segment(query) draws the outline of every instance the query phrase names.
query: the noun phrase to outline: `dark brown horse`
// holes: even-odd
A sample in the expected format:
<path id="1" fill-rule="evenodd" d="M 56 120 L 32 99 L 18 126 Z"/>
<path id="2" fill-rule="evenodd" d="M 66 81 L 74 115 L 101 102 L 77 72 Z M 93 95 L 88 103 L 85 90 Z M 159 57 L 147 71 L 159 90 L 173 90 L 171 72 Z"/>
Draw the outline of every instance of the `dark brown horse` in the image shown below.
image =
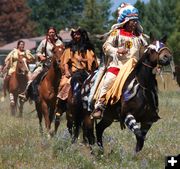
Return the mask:
<path id="1" fill-rule="evenodd" d="M 23 102 L 19 99 L 18 98 L 18 95 L 24 91 L 26 87 L 28 79 L 28 75 L 29 69 L 27 63 L 27 59 L 22 57 L 20 54 L 17 61 L 16 69 L 15 72 L 12 73 L 8 79 L 8 82 L 4 84 L 7 84 L 7 86 L 4 86 L 4 92 L 6 97 L 6 89 L 7 89 L 9 93 L 10 103 L 11 114 L 14 115 L 16 114 L 17 108 L 17 104 L 19 109 L 19 116 L 22 116 L 23 110 L 23 108 L 24 102 Z M 18 104 L 18 100 L 19 100 L 19 106 Z"/>
<path id="2" fill-rule="evenodd" d="M 45 126 L 47 130 L 48 138 L 53 132 L 50 131 L 51 125 L 52 122 L 55 116 L 54 110 L 55 110 L 59 82 L 62 74 L 61 73 L 61 55 L 62 55 L 64 51 L 64 47 L 63 45 L 61 46 L 54 46 L 53 52 L 54 54 L 52 58 L 50 67 L 46 73 L 44 77 L 40 83 L 38 87 L 38 97 L 35 101 L 35 105 L 37 112 L 39 120 L 40 130 L 41 134 L 43 132 L 42 123 L 42 118 L 44 117 L 45 122 Z"/>
<path id="3" fill-rule="evenodd" d="M 169 49 L 165 45 L 163 40 L 161 41 L 155 41 L 150 45 L 148 47 L 132 72 L 127 79 L 123 87 L 122 92 L 123 93 L 120 100 L 115 104 L 111 105 L 109 102 L 106 108 L 102 119 L 96 125 L 96 130 L 97 142 L 100 147 L 103 147 L 103 142 L 102 138 L 104 130 L 111 125 L 114 120 L 119 121 L 121 125 L 121 129 L 124 129 L 126 125 L 135 135 L 137 142 L 135 151 L 138 152 L 143 148 L 145 137 L 154 122 L 155 122 L 159 119 L 158 112 L 158 104 L 157 83 L 154 72 L 153 70 L 160 66 L 168 65 L 172 59 L 172 55 Z M 88 113 L 86 109 L 86 117 L 84 121 L 86 129 L 84 132 L 88 139 L 90 144 L 94 144 L 95 138 L 93 131 L 93 125 L 94 121 L 89 118 L 91 112 Z M 140 122 L 140 127 L 136 124 Z"/>
<path id="4" fill-rule="evenodd" d="M 66 116 L 67 122 L 67 126 L 72 138 L 72 143 L 76 142 L 78 138 L 80 129 L 82 126 L 82 122 L 84 117 L 83 113 L 83 109 L 81 95 L 81 90 L 83 83 L 88 76 L 88 73 L 84 70 L 77 70 L 73 75 L 71 81 L 71 88 L 69 92 L 66 105 L 67 105 Z"/>
<path id="5" fill-rule="evenodd" d="M 81 89 L 84 82 L 88 76 L 89 73 L 93 72 L 97 69 L 97 65 L 95 62 L 97 61 L 95 61 L 92 63 L 91 70 L 87 71 L 86 68 L 82 69 L 77 69 L 74 73 L 73 71 L 72 76 L 70 82 L 70 88 L 67 99 L 65 100 L 63 100 L 59 99 L 57 106 L 57 111 L 56 116 L 57 114 L 62 115 L 64 111 L 65 113 L 66 111 L 67 127 L 72 139 L 72 143 L 76 142 L 78 138 L 80 130 L 83 126 L 82 127 L 84 116 L 82 103 L 81 94 Z M 59 119 L 57 115 L 56 118 L 56 127 L 57 129 L 60 123 L 60 117 Z"/>
<path id="6" fill-rule="evenodd" d="M 84 117 L 83 110 L 81 95 L 81 89 L 84 82 L 88 76 L 89 73 L 94 72 L 94 70 L 96 70 L 98 65 L 97 64 L 95 60 L 94 60 L 91 66 L 91 70 L 87 70 L 87 68 L 81 69 L 77 69 L 74 73 L 73 71 L 72 76 L 70 82 L 70 88 L 67 99 L 63 100 L 59 99 L 57 104 L 56 117 L 55 123 L 56 129 L 56 131 L 60 123 L 60 115 L 64 114 L 62 113 L 66 111 L 67 127 L 72 139 L 72 143 L 76 142 L 78 138 L 80 129 L 82 128 L 83 121 Z"/>

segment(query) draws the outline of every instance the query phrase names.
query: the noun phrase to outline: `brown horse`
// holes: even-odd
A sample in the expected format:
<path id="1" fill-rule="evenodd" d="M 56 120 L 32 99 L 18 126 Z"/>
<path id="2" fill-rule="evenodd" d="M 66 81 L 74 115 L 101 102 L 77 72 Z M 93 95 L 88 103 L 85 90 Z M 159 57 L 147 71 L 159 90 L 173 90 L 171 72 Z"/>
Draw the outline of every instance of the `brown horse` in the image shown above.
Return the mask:
<path id="1" fill-rule="evenodd" d="M 64 51 L 64 47 L 63 45 L 61 46 L 54 46 L 53 52 L 54 54 L 52 58 L 50 67 L 46 73 L 46 74 L 40 83 L 38 87 L 38 99 L 35 100 L 35 105 L 37 112 L 39 120 L 40 132 L 43 133 L 42 122 L 42 118 L 44 117 L 45 122 L 45 126 L 47 130 L 48 137 L 54 132 L 50 132 L 51 124 L 55 116 L 54 110 L 55 110 L 59 82 L 61 78 L 61 55 L 62 55 Z"/>
<path id="2" fill-rule="evenodd" d="M 143 148 L 145 137 L 154 122 L 155 122 L 159 119 L 158 112 L 158 104 L 157 83 L 154 72 L 153 70 L 160 66 L 168 65 L 172 59 L 172 55 L 169 49 L 165 46 L 164 41 L 155 41 L 150 45 L 148 46 L 140 60 L 138 62 L 134 70 L 131 72 L 124 85 L 122 91 L 123 94 L 116 104 L 111 105 L 109 102 L 104 112 L 103 118 L 96 125 L 96 130 L 97 142 L 100 147 L 103 147 L 103 143 L 102 139 L 103 133 L 106 128 L 111 125 L 114 120 L 119 121 L 121 125 L 121 129 L 124 129 L 126 125 L 135 135 L 137 142 L 135 151 L 138 152 Z M 86 116 L 84 122 L 86 127 L 85 134 L 87 137 L 90 144 L 93 144 L 95 141 L 95 137 L 93 131 L 93 125 L 94 121 L 89 118 L 91 111 L 88 112 L 86 108 Z M 86 106 L 87 108 L 87 101 L 84 99 Z M 136 124 L 140 122 L 140 127 Z"/>
<path id="3" fill-rule="evenodd" d="M 10 75 L 8 79 L 7 86 L 4 86 L 4 92 L 6 97 L 6 88 L 9 92 L 10 104 L 11 114 L 14 115 L 15 115 L 17 110 L 18 101 L 19 99 L 19 116 L 22 116 L 23 110 L 24 101 L 23 103 L 19 98 L 18 100 L 18 95 L 24 91 L 26 87 L 28 79 L 28 75 L 29 69 L 27 63 L 27 59 L 22 57 L 23 56 L 19 55 L 17 62 L 16 70 Z"/>
<path id="4" fill-rule="evenodd" d="M 70 82 L 70 87 L 67 99 L 58 99 L 57 107 L 56 111 L 55 128 L 56 131 L 60 123 L 60 116 L 66 111 L 67 127 L 72 139 L 72 143 L 76 142 L 78 138 L 80 129 L 81 129 L 83 123 L 82 123 L 84 118 L 82 102 L 81 95 L 81 89 L 84 82 L 88 76 L 89 73 L 93 72 L 97 69 L 98 65 L 96 59 L 97 58 L 95 58 L 89 70 L 87 67 L 83 69 L 78 69 L 72 73 L 72 76 Z"/>
<path id="5" fill-rule="evenodd" d="M 81 90 L 83 83 L 86 79 L 88 77 L 88 73 L 84 70 L 77 70 L 72 76 L 70 83 L 71 84 L 71 88 L 68 96 L 66 105 L 67 105 L 66 113 L 67 125 L 69 132 L 71 135 L 72 139 L 72 143 L 76 142 L 78 138 L 80 129 L 82 127 L 83 117 L 84 119 L 83 110 L 81 95 Z"/>
<path id="6" fill-rule="evenodd" d="M 79 69 L 74 72 L 73 73 L 70 82 L 70 88 L 67 99 L 65 100 L 58 99 L 57 109 L 56 112 L 56 122 L 55 120 L 56 126 L 56 131 L 60 123 L 60 115 L 62 115 L 64 111 L 65 113 L 66 111 L 67 127 L 72 139 L 72 143 L 74 143 L 77 141 L 79 134 L 79 132 L 82 127 L 84 117 L 83 110 L 81 95 L 81 89 L 84 82 L 88 76 L 88 75 L 91 71 L 93 72 L 97 69 L 97 65 L 94 63 L 93 62 L 91 69 L 92 70 L 88 72 L 84 69 Z M 58 115 L 59 113 L 59 116 L 57 116 Z"/>

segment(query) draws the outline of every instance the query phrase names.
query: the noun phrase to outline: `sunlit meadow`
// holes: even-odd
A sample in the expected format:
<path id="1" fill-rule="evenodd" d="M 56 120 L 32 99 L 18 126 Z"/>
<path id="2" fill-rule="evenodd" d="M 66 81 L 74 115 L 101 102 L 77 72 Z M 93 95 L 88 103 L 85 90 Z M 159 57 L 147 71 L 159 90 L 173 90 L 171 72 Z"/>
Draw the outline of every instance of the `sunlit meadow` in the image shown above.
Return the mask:
<path id="1" fill-rule="evenodd" d="M 46 137 L 42 137 L 39 133 L 38 119 L 34 110 L 34 105 L 27 103 L 25 105 L 24 113 L 22 118 L 14 117 L 11 116 L 9 110 L 9 101 L 7 97 L 4 102 L 0 101 L 0 169 L 97 169 L 151 169 L 161 169 L 165 168 L 165 156 L 172 155 L 176 155 L 180 153 L 180 127 L 179 123 L 180 119 L 180 105 L 179 107 L 180 99 L 180 88 L 169 85 L 172 87 L 168 91 L 162 90 L 159 93 L 159 102 L 160 100 L 159 112 L 161 119 L 153 125 L 147 136 L 143 150 L 139 153 L 135 155 L 134 153 L 135 143 L 135 136 L 127 129 L 122 131 L 118 122 L 113 123 L 105 132 L 103 137 L 104 145 L 104 153 L 99 149 L 97 145 L 93 146 L 91 151 L 87 145 L 82 144 L 82 135 L 76 144 L 71 144 L 70 136 L 66 127 L 66 121 L 64 115 L 61 120 L 61 125 L 56 136 L 48 141 Z"/>

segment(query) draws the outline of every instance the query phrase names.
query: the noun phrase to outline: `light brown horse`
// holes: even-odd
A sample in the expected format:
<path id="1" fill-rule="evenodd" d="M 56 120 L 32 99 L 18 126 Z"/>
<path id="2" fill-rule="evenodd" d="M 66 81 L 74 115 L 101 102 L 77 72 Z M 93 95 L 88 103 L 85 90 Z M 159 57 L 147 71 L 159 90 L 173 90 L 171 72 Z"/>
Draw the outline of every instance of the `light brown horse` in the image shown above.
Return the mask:
<path id="1" fill-rule="evenodd" d="M 50 131 L 52 121 L 53 121 L 55 115 L 54 111 L 55 109 L 59 82 L 61 78 L 62 74 L 61 73 L 61 55 L 62 55 L 64 51 L 64 47 L 63 45 L 61 46 L 54 46 L 53 52 L 54 54 L 51 61 L 51 65 L 42 81 L 40 83 L 38 89 L 38 94 L 39 94 L 38 98 L 35 102 L 35 104 L 39 120 L 39 125 L 41 134 L 43 133 L 42 120 L 43 116 L 45 121 L 45 126 L 47 130 L 48 137 L 52 135 L 55 132 Z"/>
<path id="2" fill-rule="evenodd" d="M 17 110 L 17 105 L 19 109 L 19 116 L 21 117 L 23 112 L 23 108 L 24 102 L 18 99 L 18 95 L 24 91 L 26 87 L 28 79 L 28 74 L 29 70 L 27 62 L 28 60 L 20 55 L 19 56 L 17 62 L 17 64 L 15 72 L 12 73 L 8 79 L 7 87 L 5 88 L 4 89 L 4 93 L 6 93 L 5 90 L 7 89 L 9 92 L 10 104 L 11 114 L 14 115 L 16 114 Z M 18 102 L 19 100 L 19 104 L 18 106 Z"/>

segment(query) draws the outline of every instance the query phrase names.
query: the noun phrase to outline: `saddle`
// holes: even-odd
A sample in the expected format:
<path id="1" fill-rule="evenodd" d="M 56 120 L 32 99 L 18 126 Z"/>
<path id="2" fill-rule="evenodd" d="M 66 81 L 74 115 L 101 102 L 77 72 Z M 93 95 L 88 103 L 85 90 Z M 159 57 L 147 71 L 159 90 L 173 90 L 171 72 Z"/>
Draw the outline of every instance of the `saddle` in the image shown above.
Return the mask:
<path id="1" fill-rule="evenodd" d="M 38 87 L 42 80 L 43 80 L 47 73 L 48 69 L 44 68 L 46 69 L 43 69 L 43 71 L 37 75 L 37 76 L 30 84 L 27 90 L 27 98 L 30 98 L 32 100 L 37 101 L 39 96 Z"/>
<path id="2" fill-rule="evenodd" d="M 66 100 L 68 97 L 69 92 L 71 88 L 71 85 L 68 83 L 66 83 L 61 89 L 58 94 L 58 95 L 56 96 L 62 100 Z"/>
<path id="3" fill-rule="evenodd" d="M 87 77 L 88 75 L 86 71 L 84 70 L 77 70 L 77 71 L 73 73 L 72 77 L 68 79 L 69 78 L 63 77 L 61 80 L 61 82 L 59 88 L 59 92 L 57 96 L 59 98 L 63 100 L 66 100 L 67 99 L 69 95 L 70 89 L 72 89 L 72 92 L 75 94 L 79 93 L 82 85 L 84 81 Z"/>

